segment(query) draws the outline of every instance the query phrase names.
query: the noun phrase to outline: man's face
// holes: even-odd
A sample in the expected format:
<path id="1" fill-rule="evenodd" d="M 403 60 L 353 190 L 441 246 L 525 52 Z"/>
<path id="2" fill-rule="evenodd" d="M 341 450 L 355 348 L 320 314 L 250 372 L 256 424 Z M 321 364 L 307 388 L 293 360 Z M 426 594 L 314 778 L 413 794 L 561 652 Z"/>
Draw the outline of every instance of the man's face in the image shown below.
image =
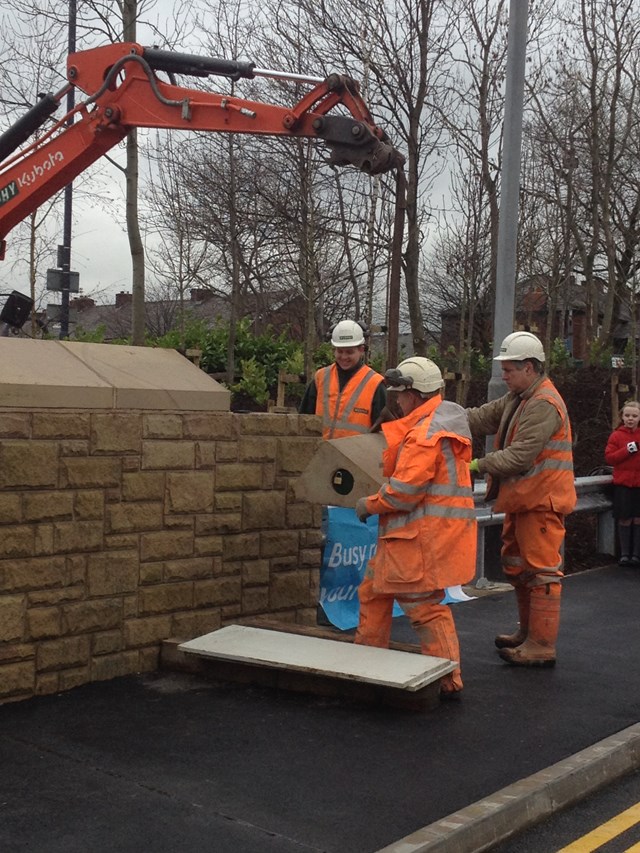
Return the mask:
<path id="1" fill-rule="evenodd" d="M 503 361 L 501 364 L 502 378 L 507 386 L 508 390 L 515 393 L 523 393 L 535 382 L 539 375 L 534 369 L 532 364 L 528 361 L 523 362 Z"/>
<path id="2" fill-rule="evenodd" d="M 334 348 L 334 357 L 335 361 L 339 367 L 345 370 L 348 370 L 356 366 L 360 361 L 364 352 L 364 346 L 357 347 L 344 347 Z"/>
<path id="3" fill-rule="evenodd" d="M 395 391 L 387 388 L 388 400 L 388 406 L 393 409 L 399 409 L 402 417 L 411 413 L 422 401 L 417 395 L 408 390 Z"/>

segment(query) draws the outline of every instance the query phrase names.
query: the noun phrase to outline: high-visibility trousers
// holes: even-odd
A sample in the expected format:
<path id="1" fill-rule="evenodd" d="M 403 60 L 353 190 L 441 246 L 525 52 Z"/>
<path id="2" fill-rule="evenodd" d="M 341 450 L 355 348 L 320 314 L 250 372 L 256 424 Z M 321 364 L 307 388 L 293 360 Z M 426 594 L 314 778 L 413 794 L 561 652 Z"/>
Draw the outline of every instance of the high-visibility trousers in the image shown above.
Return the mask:
<path id="1" fill-rule="evenodd" d="M 550 511 L 535 511 L 537 512 L 507 513 L 503 525 L 501 558 L 503 571 L 507 579 L 515 586 L 526 586 L 530 588 L 549 583 L 559 582 L 563 576 L 563 565 L 562 548 L 565 536 L 564 515 Z"/>
<path id="2" fill-rule="evenodd" d="M 443 589 L 404 595 L 374 593 L 372 577 L 366 574 L 358 589 L 360 605 L 359 625 L 356 632 L 355 643 L 388 648 L 391 634 L 393 604 L 396 599 L 410 620 L 412 627 L 419 636 L 421 648 L 423 654 L 460 662 L 459 643 L 450 607 L 440 603 L 446 595 Z M 451 674 L 443 677 L 440 682 L 442 689 L 448 692 L 461 690 L 463 685 L 459 665 Z"/>

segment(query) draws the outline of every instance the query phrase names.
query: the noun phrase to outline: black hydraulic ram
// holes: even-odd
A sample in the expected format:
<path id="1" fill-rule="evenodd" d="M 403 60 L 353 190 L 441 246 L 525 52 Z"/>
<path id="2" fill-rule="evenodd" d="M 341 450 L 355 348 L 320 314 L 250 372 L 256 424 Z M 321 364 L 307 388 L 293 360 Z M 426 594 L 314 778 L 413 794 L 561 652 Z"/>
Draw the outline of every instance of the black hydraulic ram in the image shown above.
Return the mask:
<path id="1" fill-rule="evenodd" d="M 39 95 L 40 100 L 24 115 L 13 124 L 10 128 L 0 135 L 0 163 L 4 160 L 33 134 L 36 130 L 42 126 L 57 109 L 64 91 L 56 95 L 50 93 Z"/>
<path id="2" fill-rule="evenodd" d="M 143 52 L 143 57 L 152 69 L 166 72 L 170 74 L 181 74 L 205 77 L 210 75 L 223 76 L 235 80 L 254 77 L 254 63 L 247 61 L 230 60 L 162 50 L 157 48 L 145 48 Z"/>
<path id="3" fill-rule="evenodd" d="M 210 75 L 227 77 L 232 80 L 238 80 L 244 78 L 252 79 L 256 77 L 264 77 L 316 84 L 323 82 L 324 78 L 315 76 L 270 69 L 256 68 L 254 62 L 201 56 L 145 47 L 143 51 L 143 58 L 153 70 L 166 72 L 170 74 L 181 74 L 205 77 Z"/>

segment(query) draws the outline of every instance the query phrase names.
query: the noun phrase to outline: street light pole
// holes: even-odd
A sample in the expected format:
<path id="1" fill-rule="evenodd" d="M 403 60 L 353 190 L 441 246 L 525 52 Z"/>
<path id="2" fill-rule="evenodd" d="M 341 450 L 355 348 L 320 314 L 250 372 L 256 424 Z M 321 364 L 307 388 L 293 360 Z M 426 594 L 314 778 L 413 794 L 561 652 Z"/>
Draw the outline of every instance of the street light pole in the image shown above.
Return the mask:
<path id="1" fill-rule="evenodd" d="M 510 0 L 503 142 L 503 155 L 498 235 L 497 259 L 493 335 L 493 356 L 498 355 L 501 342 L 513 329 L 515 300 L 516 260 L 520 180 L 522 125 L 527 35 L 528 0 Z M 501 377 L 500 362 L 494 362 L 488 388 L 488 400 L 495 399 L 503 395 L 506 389 Z"/>

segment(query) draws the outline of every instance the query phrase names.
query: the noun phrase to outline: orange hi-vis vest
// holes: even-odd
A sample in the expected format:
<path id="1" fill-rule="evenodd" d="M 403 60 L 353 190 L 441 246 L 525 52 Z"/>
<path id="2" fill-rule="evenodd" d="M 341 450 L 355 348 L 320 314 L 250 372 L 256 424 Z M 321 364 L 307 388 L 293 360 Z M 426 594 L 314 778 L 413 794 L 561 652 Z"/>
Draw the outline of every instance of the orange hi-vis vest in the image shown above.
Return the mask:
<path id="1" fill-rule="evenodd" d="M 474 577 L 476 566 L 477 528 L 469 468 L 471 457 L 471 438 L 466 414 L 460 406 L 436 396 L 428 400 L 404 418 L 383 424 L 382 429 L 388 446 L 383 456 L 383 472 L 389 479 L 376 494 L 367 499 L 367 511 L 379 515 L 378 549 L 370 564 L 373 574 L 374 591 L 381 593 L 405 593 L 429 591 L 469 582 Z"/>
<path id="2" fill-rule="evenodd" d="M 551 380 L 545 378 L 530 397 L 522 401 L 510 422 L 504 446 L 509 446 L 516 439 L 520 418 L 529 401 L 542 398 L 554 406 L 561 418 L 561 425 L 536 458 L 530 470 L 520 475 L 501 480 L 494 511 L 514 513 L 550 509 L 565 516 L 574 509 L 577 500 L 574 479 L 571 426 L 565 404 Z"/>
<path id="3" fill-rule="evenodd" d="M 315 377 L 317 391 L 316 414 L 322 417 L 324 439 L 340 438 L 368 433 L 372 425 L 371 416 L 374 395 L 382 380 L 382 376 L 364 364 L 350 377 L 344 388 L 340 392 L 337 366 L 333 364 L 317 371 Z"/>

